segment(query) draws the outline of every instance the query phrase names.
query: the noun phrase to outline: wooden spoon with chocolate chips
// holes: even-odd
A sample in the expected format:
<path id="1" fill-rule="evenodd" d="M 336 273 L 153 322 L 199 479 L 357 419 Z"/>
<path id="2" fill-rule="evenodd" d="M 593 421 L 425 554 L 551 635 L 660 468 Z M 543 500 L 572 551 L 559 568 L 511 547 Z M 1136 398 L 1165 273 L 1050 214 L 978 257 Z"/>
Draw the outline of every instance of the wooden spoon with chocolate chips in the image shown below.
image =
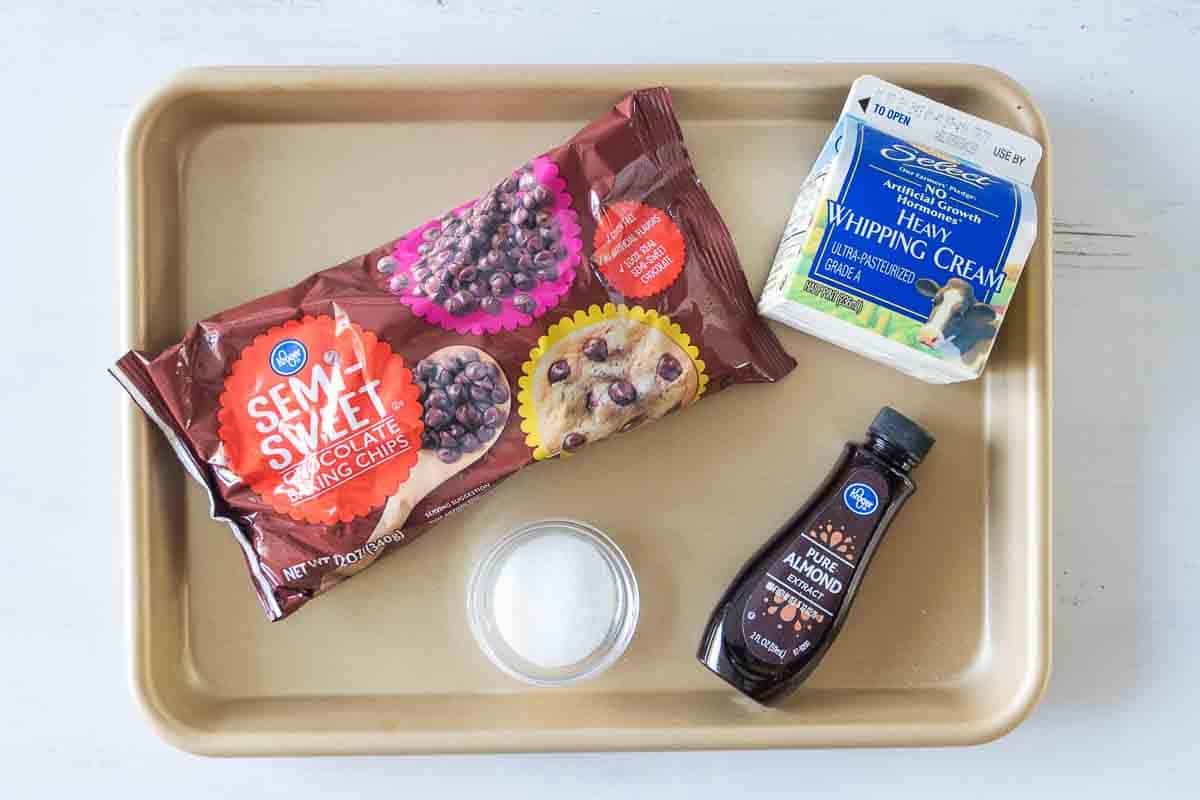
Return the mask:
<path id="1" fill-rule="evenodd" d="M 365 544 L 369 544 L 402 527 L 414 508 L 435 489 L 482 458 L 498 440 L 510 414 L 512 399 L 509 383 L 498 363 L 484 351 L 469 346 L 454 345 L 439 349 L 420 361 L 414 370 L 414 380 L 420 392 L 425 427 L 418 459 L 408 478 L 388 500 L 379 521 Z M 382 550 L 364 554 L 355 564 L 341 567 L 323 577 L 320 589 L 326 590 L 371 564 Z"/>

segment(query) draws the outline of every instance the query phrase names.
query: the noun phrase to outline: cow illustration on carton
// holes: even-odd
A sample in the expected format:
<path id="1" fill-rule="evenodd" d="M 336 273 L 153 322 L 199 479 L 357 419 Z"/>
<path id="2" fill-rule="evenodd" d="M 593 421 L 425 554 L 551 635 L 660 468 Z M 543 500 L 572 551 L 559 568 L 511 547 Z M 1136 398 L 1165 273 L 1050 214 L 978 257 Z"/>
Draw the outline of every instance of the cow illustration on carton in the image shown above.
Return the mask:
<path id="1" fill-rule="evenodd" d="M 960 278 L 950 278 L 941 287 L 933 279 L 923 278 L 916 281 L 915 287 L 921 295 L 932 298 L 932 306 L 928 320 L 918 331 L 917 338 L 921 344 L 933 349 L 942 349 L 948 345 L 957 350 L 964 364 L 971 368 L 986 355 L 1002 321 L 1001 314 L 991 306 L 977 301 L 972 284 Z"/>

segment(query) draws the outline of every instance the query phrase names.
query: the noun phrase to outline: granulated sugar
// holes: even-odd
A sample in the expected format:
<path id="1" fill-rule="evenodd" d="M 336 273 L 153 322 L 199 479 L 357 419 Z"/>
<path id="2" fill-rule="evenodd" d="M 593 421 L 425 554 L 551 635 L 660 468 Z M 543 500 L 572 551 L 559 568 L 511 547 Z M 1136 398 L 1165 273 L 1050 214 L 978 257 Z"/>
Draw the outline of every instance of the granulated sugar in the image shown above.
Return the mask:
<path id="1" fill-rule="evenodd" d="M 595 544 L 564 529 L 552 529 L 522 543 L 506 557 L 497 574 L 493 592 L 492 605 L 496 627 L 506 643 L 520 656 L 540 667 L 552 669 L 576 664 L 594 653 L 605 641 L 614 627 L 619 602 L 617 579 L 604 555 Z"/>

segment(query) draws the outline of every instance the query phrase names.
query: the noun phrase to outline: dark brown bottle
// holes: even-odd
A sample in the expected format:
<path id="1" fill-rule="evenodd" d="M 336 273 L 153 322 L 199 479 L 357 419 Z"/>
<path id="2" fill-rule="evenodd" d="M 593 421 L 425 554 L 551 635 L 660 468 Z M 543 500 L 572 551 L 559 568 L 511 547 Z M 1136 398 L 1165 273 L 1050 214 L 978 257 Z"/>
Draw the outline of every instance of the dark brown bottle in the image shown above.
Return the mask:
<path id="1" fill-rule="evenodd" d="M 894 516 L 917 488 L 908 475 L 933 447 L 934 438 L 918 425 L 888 406 L 876 416 L 863 443 L 847 443 L 842 455 L 818 490 L 740 571 L 723 596 L 708 623 L 697 655 L 700 662 L 747 696 L 766 705 L 778 700 L 797 688 L 817 666 L 840 631 L 871 560 Z"/>

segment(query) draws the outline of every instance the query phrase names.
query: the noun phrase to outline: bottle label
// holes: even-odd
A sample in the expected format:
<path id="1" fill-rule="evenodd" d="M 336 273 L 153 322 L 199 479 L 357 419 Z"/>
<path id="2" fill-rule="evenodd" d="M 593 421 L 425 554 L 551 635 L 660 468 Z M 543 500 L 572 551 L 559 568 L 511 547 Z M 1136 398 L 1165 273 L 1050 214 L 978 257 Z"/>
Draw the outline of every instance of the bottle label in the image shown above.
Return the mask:
<path id="1" fill-rule="evenodd" d="M 810 517 L 804 531 L 790 544 L 782 558 L 774 562 L 756 589 L 747 597 L 742 616 L 742 633 L 748 648 L 755 657 L 770 664 L 786 664 L 815 651 L 839 612 L 863 551 L 889 499 L 888 485 L 884 477 L 874 470 L 860 467 L 850 472 L 825 505 Z"/>

